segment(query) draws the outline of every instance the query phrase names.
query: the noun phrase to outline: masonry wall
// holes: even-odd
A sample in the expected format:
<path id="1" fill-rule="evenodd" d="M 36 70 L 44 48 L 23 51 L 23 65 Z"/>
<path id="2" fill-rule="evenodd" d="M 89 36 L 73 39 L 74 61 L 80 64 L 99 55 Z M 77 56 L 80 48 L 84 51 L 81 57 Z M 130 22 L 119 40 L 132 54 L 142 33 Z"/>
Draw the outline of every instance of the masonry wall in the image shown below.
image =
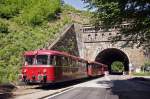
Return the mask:
<path id="1" fill-rule="evenodd" d="M 134 48 L 129 47 L 125 47 L 125 48 L 120 47 L 123 43 L 123 41 L 121 41 L 116 44 L 112 44 L 108 39 L 109 37 L 114 35 L 118 33 L 118 32 L 113 29 L 112 31 L 106 31 L 108 32 L 102 31 L 97 32 L 93 30 L 88 29 L 90 30 L 89 31 L 85 33 L 81 24 L 72 24 L 66 27 L 63 31 L 57 38 L 49 47 L 48 45 L 48 49 L 56 50 L 60 51 L 64 51 L 76 56 L 79 56 L 88 60 L 94 61 L 97 55 L 104 50 L 110 48 L 114 48 L 119 49 L 125 53 L 128 57 L 129 58 L 129 62 L 135 66 L 140 66 L 144 64 L 145 56 L 144 57 L 144 52 L 142 49 L 134 47 Z M 87 29 L 91 27 L 86 27 Z"/>
<path id="2" fill-rule="evenodd" d="M 49 49 L 54 50 L 67 52 L 72 55 L 79 56 L 79 54 L 77 42 L 76 35 L 74 27 L 74 24 L 72 24 L 68 26 L 63 32 L 63 33 L 60 34 L 57 38 L 48 48 Z"/>
<path id="3" fill-rule="evenodd" d="M 109 30 L 106 31 L 101 29 L 97 31 L 92 27 L 90 26 L 84 26 L 86 27 L 82 27 L 82 31 L 80 31 L 82 35 L 82 39 L 84 47 L 83 50 L 84 48 L 83 54 L 84 52 L 83 56 L 84 55 L 83 57 L 89 60 L 90 60 L 94 61 L 97 55 L 104 50 L 110 48 L 114 48 L 118 49 L 122 51 L 128 56 L 129 60 L 130 63 L 135 66 L 139 66 L 143 65 L 146 58 L 144 54 L 144 51 L 140 48 L 132 47 L 134 48 L 130 47 L 123 47 L 125 48 L 120 47 L 124 44 L 124 41 L 121 41 L 115 44 L 112 44 L 109 38 L 118 34 L 119 33 L 118 29 L 113 28 Z"/>
<path id="4" fill-rule="evenodd" d="M 129 60 L 129 62 L 135 66 L 140 66 L 144 64 L 145 57 L 143 53 L 143 50 L 136 48 L 129 48 L 131 47 L 122 48 L 116 45 L 112 45 L 111 43 L 106 42 L 103 42 L 99 43 L 85 43 L 84 56 L 84 58 L 88 58 L 86 59 L 94 61 L 97 55 L 103 51 L 104 50 L 110 48 L 114 48 L 118 49 L 122 51 L 128 56 Z"/>

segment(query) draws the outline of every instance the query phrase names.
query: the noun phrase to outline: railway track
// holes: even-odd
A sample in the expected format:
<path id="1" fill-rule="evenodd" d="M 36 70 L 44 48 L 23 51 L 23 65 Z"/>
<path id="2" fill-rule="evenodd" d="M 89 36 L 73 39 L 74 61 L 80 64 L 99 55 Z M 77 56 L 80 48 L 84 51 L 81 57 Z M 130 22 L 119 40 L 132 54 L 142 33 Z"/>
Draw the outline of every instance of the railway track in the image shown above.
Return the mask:
<path id="1" fill-rule="evenodd" d="M 49 96 L 65 91 L 70 89 L 75 85 L 88 81 L 98 78 L 96 77 L 94 78 L 87 78 L 81 79 L 70 81 L 65 82 L 61 83 L 54 84 L 42 86 L 37 85 L 29 86 L 18 86 L 18 89 L 14 92 L 13 93 L 14 97 L 12 98 L 17 99 L 29 99 L 27 98 L 31 99 L 29 98 L 34 97 L 34 99 L 41 99 L 46 97 Z"/>
<path id="2" fill-rule="evenodd" d="M 30 99 L 32 97 L 35 99 L 41 99 L 50 95 L 51 95 L 62 92 L 63 91 L 70 89 L 72 87 L 68 87 L 59 89 L 46 89 L 48 90 L 44 89 L 38 89 L 37 87 L 34 89 L 30 88 L 32 89 L 29 88 L 16 93 L 16 92 L 12 94 L 14 94 L 13 98 L 16 99 Z"/>

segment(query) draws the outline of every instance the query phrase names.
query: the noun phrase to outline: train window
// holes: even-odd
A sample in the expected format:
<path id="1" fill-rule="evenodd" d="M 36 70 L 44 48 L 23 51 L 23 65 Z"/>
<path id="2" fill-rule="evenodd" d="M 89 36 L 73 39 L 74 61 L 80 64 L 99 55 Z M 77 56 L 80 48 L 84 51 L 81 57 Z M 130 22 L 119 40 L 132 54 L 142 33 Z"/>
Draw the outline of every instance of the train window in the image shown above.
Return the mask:
<path id="1" fill-rule="evenodd" d="M 82 65 L 83 68 L 85 65 L 84 61 L 81 61 Z"/>
<path id="2" fill-rule="evenodd" d="M 63 65 L 62 64 L 62 57 L 60 56 L 56 56 L 56 64 L 54 65 L 59 66 Z"/>
<path id="3" fill-rule="evenodd" d="M 31 56 L 25 56 L 25 65 L 33 65 L 34 64 L 34 60 L 35 56 L 33 55 L 29 55 Z"/>
<path id="4" fill-rule="evenodd" d="M 50 56 L 50 64 L 54 65 L 55 66 L 57 61 L 56 60 L 56 56 L 52 55 L 54 56 Z"/>
<path id="5" fill-rule="evenodd" d="M 83 61 L 83 66 L 86 67 L 86 62 Z"/>
<path id="6" fill-rule="evenodd" d="M 78 60 L 75 60 L 75 66 L 78 66 Z"/>
<path id="7" fill-rule="evenodd" d="M 73 61 L 75 61 L 71 58 L 70 57 L 69 62 L 70 67 L 74 66 L 73 65 Z"/>
<path id="8" fill-rule="evenodd" d="M 76 65 L 77 66 L 79 66 L 80 63 L 79 60 L 77 60 Z"/>
<path id="9" fill-rule="evenodd" d="M 69 65 L 73 67 L 74 65 L 74 59 L 71 58 L 71 65 Z"/>
<path id="10" fill-rule="evenodd" d="M 62 57 L 62 62 L 63 60 L 62 65 L 63 66 L 68 66 L 68 58 L 66 57 Z"/>
<path id="11" fill-rule="evenodd" d="M 81 66 L 82 64 L 82 62 L 80 61 L 78 61 L 78 66 Z"/>
<path id="12" fill-rule="evenodd" d="M 78 60 L 74 59 L 73 60 L 73 65 L 74 67 L 78 66 Z"/>
<path id="13" fill-rule="evenodd" d="M 48 65 L 48 55 L 37 55 L 37 59 L 36 57 L 37 61 L 37 65 Z"/>
<path id="14" fill-rule="evenodd" d="M 82 60 L 82 67 L 84 67 L 84 62 Z"/>
<path id="15" fill-rule="evenodd" d="M 71 67 L 75 67 L 79 65 L 79 61 L 73 58 L 69 58 L 68 61 L 68 65 Z"/>
<path id="16" fill-rule="evenodd" d="M 51 54 L 49 61 L 50 59 L 50 65 L 52 65 L 56 66 L 56 61 L 57 63 L 56 57 L 58 56 L 52 55 Z"/>
<path id="17" fill-rule="evenodd" d="M 62 56 L 61 59 L 61 63 L 62 61 L 61 65 L 64 66 L 65 64 L 65 57 Z"/>
<path id="18" fill-rule="evenodd" d="M 68 66 L 72 66 L 71 65 L 72 61 L 71 63 L 71 58 L 68 58 Z"/>
<path id="19" fill-rule="evenodd" d="M 56 64 L 56 60 L 55 57 L 57 56 L 52 56 L 51 54 L 49 61 L 50 66 L 51 65 L 55 65 Z"/>

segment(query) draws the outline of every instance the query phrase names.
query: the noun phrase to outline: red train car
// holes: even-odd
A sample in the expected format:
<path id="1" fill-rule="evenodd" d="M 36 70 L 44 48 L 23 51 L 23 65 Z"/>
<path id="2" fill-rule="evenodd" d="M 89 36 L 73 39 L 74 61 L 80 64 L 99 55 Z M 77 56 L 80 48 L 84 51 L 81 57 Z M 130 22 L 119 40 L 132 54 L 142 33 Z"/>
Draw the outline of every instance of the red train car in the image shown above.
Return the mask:
<path id="1" fill-rule="evenodd" d="M 22 68 L 21 80 L 28 83 L 50 83 L 66 81 L 70 80 L 83 78 L 88 76 L 87 73 L 87 67 L 88 61 L 85 60 L 68 54 L 63 52 L 48 50 L 37 50 L 35 51 L 28 51 L 24 53 L 24 64 Z"/>
<path id="2" fill-rule="evenodd" d="M 19 77 L 23 82 L 30 83 L 53 83 L 67 81 L 72 80 L 79 79 L 87 77 L 92 77 L 100 75 L 104 75 L 104 71 L 107 71 L 107 66 L 103 64 L 96 62 L 88 62 L 88 61 L 78 57 L 76 57 L 64 52 L 55 51 L 51 50 L 36 50 L 34 51 L 28 51 L 24 53 L 24 60 L 22 68 L 22 73 Z"/>
<path id="3" fill-rule="evenodd" d="M 88 75 L 91 77 L 102 75 L 104 75 L 106 70 L 107 70 L 107 65 L 102 64 L 98 62 L 92 61 L 93 62 L 88 62 Z"/>

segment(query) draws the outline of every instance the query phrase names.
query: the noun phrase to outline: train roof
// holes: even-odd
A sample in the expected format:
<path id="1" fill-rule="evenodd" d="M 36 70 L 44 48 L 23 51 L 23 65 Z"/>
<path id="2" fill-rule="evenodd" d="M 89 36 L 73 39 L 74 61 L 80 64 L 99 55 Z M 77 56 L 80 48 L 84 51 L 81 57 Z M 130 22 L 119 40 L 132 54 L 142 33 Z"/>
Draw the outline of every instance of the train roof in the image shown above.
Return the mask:
<path id="1" fill-rule="evenodd" d="M 28 51 L 24 52 L 25 57 L 27 55 L 61 55 L 73 58 L 74 59 L 79 60 L 86 61 L 86 60 L 76 56 L 72 55 L 68 54 L 70 53 L 63 52 L 52 50 L 36 50 L 32 51 Z"/>
<path id="2" fill-rule="evenodd" d="M 104 65 L 106 65 L 95 61 L 90 61 L 87 63 L 91 64 L 95 64 Z"/>

